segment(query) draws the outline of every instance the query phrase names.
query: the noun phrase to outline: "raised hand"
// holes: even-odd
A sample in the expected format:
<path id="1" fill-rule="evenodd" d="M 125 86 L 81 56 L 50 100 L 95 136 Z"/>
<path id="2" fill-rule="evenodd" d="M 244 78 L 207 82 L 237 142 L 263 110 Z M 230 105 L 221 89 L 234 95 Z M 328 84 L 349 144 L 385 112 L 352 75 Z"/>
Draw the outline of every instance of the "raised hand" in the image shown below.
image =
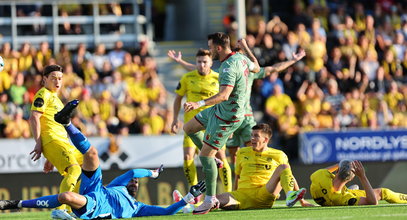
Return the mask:
<path id="1" fill-rule="evenodd" d="M 293 53 L 292 55 L 294 60 L 297 61 L 301 60 L 304 56 L 306 56 L 305 50 L 301 49 L 300 50 L 297 54 Z"/>
<path id="2" fill-rule="evenodd" d="M 352 162 L 353 170 L 355 171 L 353 171 L 356 176 L 360 177 L 365 176 L 365 170 L 361 162 L 356 160 Z"/>
<path id="3" fill-rule="evenodd" d="M 178 56 L 176 52 L 177 51 L 171 50 L 169 50 L 167 54 L 168 56 L 168 57 L 177 62 L 180 62 L 182 59 L 182 55 L 180 51 L 178 51 Z"/>
<path id="4" fill-rule="evenodd" d="M 191 186 L 191 187 L 189 191 L 194 197 L 198 197 L 200 195 L 204 192 L 206 191 L 206 186 L 205 182 L 201 180 L 201 181 L 198 182 L 198 184 Z"/>
<path id="5" fill-rule="evenodd" d="M 161 166 L 158 168 L 154 170 L 151 170 L 152 173 L 151 178 L 157 179 L 159 176 L 162 171 L 163 173 L 164 168 L 163 170 L 164 165 L 162 163 Z"/>

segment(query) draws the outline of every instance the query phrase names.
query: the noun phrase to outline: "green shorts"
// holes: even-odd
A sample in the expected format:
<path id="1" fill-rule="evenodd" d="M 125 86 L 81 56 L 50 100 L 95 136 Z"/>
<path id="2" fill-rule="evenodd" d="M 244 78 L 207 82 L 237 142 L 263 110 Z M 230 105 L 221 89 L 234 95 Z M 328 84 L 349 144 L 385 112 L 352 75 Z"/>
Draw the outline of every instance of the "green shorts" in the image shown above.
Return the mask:
<path id="1" fill-rule="evenodd" d="M 215 113 L 215 108 L 211 107 L 200 112 L 194 118 L 206 128 L 205 132 L 203 142 L 213 148 L 217 150 L 222 148 L 226 143 L 229 137 L 235 130 L 239 128 L 243 121 L 242 119 L 237 122 L 229 122 L 222 119 L 218 117 Z"/>
<path id="2" fill-rule="evenodd" d="M 226 147 L 240 147 L 244 146 L 245 143 L 250 141 L 251 139 L 252 127 L 256 125 L 256 123 L 253 116 L 245 116 L 245 118 L 242 123 L 240 127 L 234 132 L 232 137 L 227 139 Z"/>

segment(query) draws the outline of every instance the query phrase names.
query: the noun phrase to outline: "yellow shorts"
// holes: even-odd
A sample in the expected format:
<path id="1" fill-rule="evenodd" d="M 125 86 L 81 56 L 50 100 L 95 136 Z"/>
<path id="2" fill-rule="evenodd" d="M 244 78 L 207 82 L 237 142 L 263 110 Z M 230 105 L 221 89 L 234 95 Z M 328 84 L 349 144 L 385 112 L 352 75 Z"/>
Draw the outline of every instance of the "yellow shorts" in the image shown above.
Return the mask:
<path id="1" fill-rule="evenodd" d="M 69 143 L 61 140 L 61 141 L 57 140 L 53 140 L 43 146 L 43 153 L 45 157 L 46 158 L 50 161 L 59 172 L 62 176 L 66 175 L 66 168 L 71 166 L 77 164 L 81 165 L 83 162 L 83 155 L 73 146 Z"/>
<path id="2" fill-rule="evenodd" d="M 188 135 L 184 133 L 183 147 L 185 148 L 186 147 L 190 147 L 197 148 L 195 144 L 194 144 L 192 140 Z"/>
<path id="3" fill-rule="evenodd" d="M 260 209 L 271 208 L 277 198 L 272 194 L 267 191 L 266 186 L 261 187 L 252 189 L 239 189 L 235 191 L 230 192 L 230 193 L 238 203 L 238 209 Z"/>

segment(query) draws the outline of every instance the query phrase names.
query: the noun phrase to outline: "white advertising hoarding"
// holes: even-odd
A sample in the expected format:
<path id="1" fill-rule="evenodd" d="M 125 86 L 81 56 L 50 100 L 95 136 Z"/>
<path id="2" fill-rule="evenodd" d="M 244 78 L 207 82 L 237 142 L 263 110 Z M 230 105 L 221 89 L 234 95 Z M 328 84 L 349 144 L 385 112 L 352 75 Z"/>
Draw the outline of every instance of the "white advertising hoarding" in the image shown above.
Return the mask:
<path id="1" fill-rule="evenodd" d="M 102 169 L 107 170 L 113 168 L 123 169 L 140 168 L 151 168 L 158 167 L 161 163 L 166 167 L 181 167 L 183 164 L 183 154 L 182 147 L 183 135 L 177 135 L 173 136 L 167 135 L 162 136 L 140 136 L 118 137 L 116 141 L 119 149 L 115 152 L 109 152 L 110 140 L 107 138 L 89 138 L 92 145 L 96 146 L 99 151 L 100 160 Z M 0 173 L 9 173 L 42 172 L 43 166 L 45 160 L 43 156 L 37 163 L 32 161 L 29 154 L 33 150 L 35 143 L 33 139 L 0 139 L 0 149 L 2 149 L 0 156 Z"/>

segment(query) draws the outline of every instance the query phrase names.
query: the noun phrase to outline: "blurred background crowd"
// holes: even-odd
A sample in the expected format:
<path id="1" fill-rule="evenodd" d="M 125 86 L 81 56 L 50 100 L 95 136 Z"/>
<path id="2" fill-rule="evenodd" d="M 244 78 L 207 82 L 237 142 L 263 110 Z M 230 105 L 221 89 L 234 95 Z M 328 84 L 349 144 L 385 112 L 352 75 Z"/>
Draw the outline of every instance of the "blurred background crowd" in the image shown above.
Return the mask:
<path id="1" fill-rule="evenodd" d="M 298 134 L 302 131 L 351 129 L 356 128 L 376 129 L 407 128 L 407 42 L 407 5 L 405 1 L 385 0 L 365 1 L 313 0 L 270 1 L 269 20 L 265 19 L 263 1 L 250 0 L 246 2 L 247 35 L 246 40 L 262 67 L 292 59 L 292 54 L 302 48 L 308 53 L 304 59 L 281 73 L 275 73 L 263 80 L 258 80 L 254 83 L 251 101 L 257 120 L 272 124 L 275 132 L 273 141 L 279 145 L 296 146 Z M 10 138 L 30 137 L 30 130 L 27 122 L 30 112 L 30 106 L 35 93 L 41 87 L 43 66 L 56 63 L 64 67 L 64 84 L 60 96 L 63 102 L 75 99 L 81 100 L 77 114 L 72 122 L 89 136 L 106 136 L 110 133 L 124 135 L 133 134 L 156 135 L 169 133 L 172 116 L 172 103 L 165 88 L 165 82 L 160 81 L 158 68 L 149 46 L 149 40 L 142 40 L 137 48 L 124 47 L 121 41 L 114 42 L 114 48 L 108 51 L 103 43 L 88 49 L 84 43 L 73 49 L 61 45 L 58 53 L 52 53 L 48 42 L 42 42 L 38 47 L 25 43 L 19 48 L 11 48 L 9 43 L 2 43 L 0 54 L 5 60 L 6 67 L 0 74 L 0 136 Z M 236 42 L 237 25 L 233 0 L 223 19 L 224 31 L 230 34 L 232 42 Z M 156 30 L 163 30 L 163 16 L 161 8 L 165 1 L 158 1 L 155 6 Z M 84 32 L 81 24 L 62 24 L 59 32 L 71 34 Z M 87 14 L 86 10 L 73 6 L 59 9 L 60 16 L 68 16 L 72 14 Z M 119 4 L 106 4 L 105 12 L 117 15 L 125 14 L 127 9 Z M 36 7 L 19 9 L 19 15 L 42 13 Z M 120 24 L 105 27 L 107 31 L 120 32 Z M 155 40 L 159 40 L 163 33 L 156 31 Z M 34 26 L 25 31 L 42 31 Z M 296 149 L 292 149 L 289 156 L 295 156 Z"/>

